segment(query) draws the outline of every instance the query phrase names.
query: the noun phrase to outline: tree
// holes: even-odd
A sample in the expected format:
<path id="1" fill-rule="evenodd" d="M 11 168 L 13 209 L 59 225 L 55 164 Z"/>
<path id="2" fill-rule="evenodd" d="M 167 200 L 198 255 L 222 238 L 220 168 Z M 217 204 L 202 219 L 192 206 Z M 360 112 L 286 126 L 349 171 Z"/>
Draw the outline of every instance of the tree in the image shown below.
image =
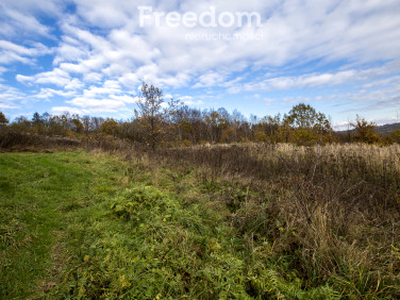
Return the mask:
<path id="1" fill-rule="evenodd" d="M 91 121 L 89 116 L 88 115 L 84 115 L 86 116 L 83 116 L 82 121 L 83 129 L 86 136 L 87 136 L 92 127 Z"/>
<path id="2" fill-rule="evenodd" d="M 153 150 L 157 147 L 156 146 L 160 141 L 162 130 L 162 124 L 164 115 L 162 111 L 162 104 L 164 103 L 163 92 L 158 88 L 154 86 L 143 82 L 141 89 L 141 100 L 137 103 L 138 109 L 135 109 L 135 115 L 143 132 L 145 141 L 150 145 Z"/>
<path id="3" fill-rule="evenodd" d="M 12 130 L 21 133 L 28 133 L 31 129 L 31 123 L 26 117 L 22 116 L 18 117 L 18 119 L 17 117 L 11 125 Z"/>
<path id="4" fill-rule="evenodd" d="M 82 123 L 79 118 L 79 116 L 74 117 L 76 118 L 71 119 L 71 123 L 72 127 L 71 129 L 77 133 L 82 133 L 84 131 L 84 127 Z"/>
<path id="5" fill-rule="evenodd" d="M 96 133 L 98 133 L 100 131 L 102 123 L 104 122 L 104 119 L 100 117 L 92 117 L 91 119 L 91 123 L 93 131 Z"/>
<path id="6" fill-rule="evenodd" d="M 178 114 L 179 109 L 184 105 L 177 99 L 171 98 L 163 107 L 162 114 L 160 119 L 162 123 L 162 131 L 160 135 L 162 136 L 163 142 L 167 143 L 170 145 L 175 145 L 180 140 L 179 133 L 179 125 L 176 121 Z"/>
<path id="7" fill-rule="evenodd" d="M 3 126 L 9 123 L 9 121 L 1 111 L 0 113 L 0 126 Z"/>
<path id="8" fill-rule="evenodd" d="M 50 129 L 50 121 L 52 116 L 47 112 L 46 112 L 42 114 L 41 119 L 43 123 L 45 130 L 46 133 L 49 133 Z"/>
<path id="9" fill-rule="evenodd" d="M 173 122 L 175 123 L 176 127 L 177 137 L 179 142 L 188 141 L 192 142 L 194 133 L 193 126 L 193 121 L 191 117 L 191 110 L 187 105 L 183 105 L 178 108 L 175 113 L 173 117 Z"/>
<path id="10" fill-rule="evenodd" d="M 222 132 L 222 131 L 228 127 L 228 123 L 226 119 L 222 117 L 219 112 L 214 110 L 210 112 L 211 113 L 205 115 L 205 121 L 210 131 L 211 139 L 212 142 L 219 142 L 221 138 Z"/>
<path id="11" fill-rule="evenodd" d="M 108 119 L 102 123 L 101 128 L 100 130 L 102 134 L 107 135 L 111 135 L 115 137 L 116 133 L 118 129 L 118 124 L 115 120 L 111 118 L 112 119 Z"/>
<path id="12" fill-rule="evenodd" d="M 38 126 L 42 124 L 43 122 L 42 118 L 38 112 L 36 112 L 34 114 L 33 113 L 32 122 L 34 126 Z"/>
<path id="13" fill-rule="evenodd" d="M 303 104 L 305 103 L 300 103 L 292 108 L 289 112 L 287 119 L 290 125 L 296 128 L 305 129 L 331 130 L 330 124 L 328 120 L 325 115 L 325 114 L 318 112 L 313 108 L 309 105 Z"/>
<path id="14" fill-rule="evenodd" d="M 385 139 L 387 143 L 391 144 L 392 143 L 400 143 L 400 129 L 398 129 L 390 133 L 386 136 L 386 139 Z"/>
<path id="15" fill-rule="evenodd" d="M 271 116 L 267 116 L 263 118 L 259 121 L 255 127 L 254 136 L 255 141 L 259 141 L 266 142 L 266 141 L 273 142 L 277 142 L 278 140 L 278 134 L 281 123 L 280 115 L 279 114 L 273 117 Z"/>
<path id="16" fill-rule="evenodd" d="M 306 144 L 317 141 L 317 140 L 322 141 L 323 135 L 330 135 L 332 131 L 331 126 L 329 121 L 323 113 L 318 112 L 313 108 L 309 105 L 303 104 L 305 103 L 300 103 L 292 108 L 287 116 L 284 117 L 284 124 L 288 124 L 296 130 L 293 142 L 304 144 Z"/>
<path id="17" fill-rule="evenodd" d="M 57 116 L 51 116 L 49 120 L 49 128 L 48 133 L 52 135 L 64 135 L 66 134 L 66 130 L 63 125 L 63 123 L 60 117 L 56 115 Z"/>
<path id="18" fill-rule="evenodd" d="M 290 122 L 287 115 L 286 114 L 283 116 L 283 120 L 281 125 L 278 129 L 278 134 L 277 132 L 278 137 L 278 141 L 281 142 L 288 143 L 292 141 L 293 139 L 294 133 L 294 129 L 291 127 Z"/>
<path id="19" fill-rule="evenodd" d="M 128 139 L 132 141 L 138 140 L 138 132 L 136 124 L 134 119 L 130 119 L 132 120 L 124 121 L 120 121 L 118 125 L 117 136 L 122 139 Z"/>
<path id="20" fill-rule="evenodd" d="M 376 130 L 376 126 L 377 125 L 372 122 L 367 122 L 364 118 L 360 118 L 358 115 L 355 124 L 352 123 L 351 126 L 354 128 L 355 132 L 352 138 L 356 141 L 371 144 L 375 143 L 380 142 L 380 137 L 377 135 Z"/>
<path id="21" fill-rule="evenodd" d="M 242 125 L 245 120 L 245 118 L 239 111 L 235 109 L 233 112 L 231 120 L 231 126 L 233 130 L 234 136 L 234 141 L 236 142 L 239 140 L 238 137 L 241 125 Z"/>

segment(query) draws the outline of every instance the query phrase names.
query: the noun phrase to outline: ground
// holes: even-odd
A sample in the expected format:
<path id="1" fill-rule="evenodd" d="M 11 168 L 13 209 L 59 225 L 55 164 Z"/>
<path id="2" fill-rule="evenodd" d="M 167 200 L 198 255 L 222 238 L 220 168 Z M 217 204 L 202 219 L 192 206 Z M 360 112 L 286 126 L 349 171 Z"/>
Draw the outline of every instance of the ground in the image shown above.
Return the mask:
<path id="1" fill-rule="evenodd" d="M 336 272 L 330 277 L 320 275 L 306 276 L 307 261 L 302 262 L 299 250 L 289 253 L 290 249 L 299 249 L 300 230 L 272 218 L 279 216 L 267 206 L 276 207 L 272 192 L 266 195 L 252 190 L 250 184 L 239 186 L 230 179 L 226 181 L 205 173 L 192 164 L 175 165 L 156 162 L 152 164 L 148 159 L 129 160 L 100 152 L 73 151 L 49 153 L 0 153 L 0 196 L 0 298 L 14 299 L 61 298 L 110 298 L 161 299 L 278 298 L 319 299 L 371 297 L 385 295 L 390 298 L 398 292 L 382 274 L 381 286 L 374 286 L 374 275 L 363 266 L 348 266 L 348 271 L 331 267 Z M 396 282 L 398 263 L 396 248 L 393 244 L 393 258 L 391 262 L 392 282 Z M 321 236 L 319 248 L 321 261 L 327 254 Z M 345 258 L 351 249 L 342 241 L 347 253 L 337 252 Z M 311 215 L 311 229 L 318 225 Z M 359 278 L 357 282 L 352 279 L 353 275 Z M 283 191 L 278 198 L 289 192 Z"/>

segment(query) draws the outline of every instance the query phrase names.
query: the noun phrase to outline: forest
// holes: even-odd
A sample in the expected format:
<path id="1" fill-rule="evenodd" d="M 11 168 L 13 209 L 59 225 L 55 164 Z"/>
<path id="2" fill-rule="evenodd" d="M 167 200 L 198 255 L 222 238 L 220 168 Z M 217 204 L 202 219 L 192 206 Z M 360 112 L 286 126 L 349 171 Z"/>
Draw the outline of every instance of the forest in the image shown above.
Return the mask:
<path id="1" fill-rule="evenodd" d="M 10 134 L 7 139 L 4 135 L 1 147 L 7 147 L 5 143 L 14 143 L 12 134 L 32 134 L 40 136 L 52 136 L 85 139 L 89 137 L 111 137 L 132 143 L 145 145 L 151 148 L 186 147 L 195 145 L 216 144 L 247 143 L 289 143 L 308 146 L 316 144 L 361 142 L 362 143 L 387 145 L 400 142 L 400 128 L 380 134 L 377 133 L 375 124 L 359 116 L 354 122 L 349 124 L 349 131 L 334 132 L 330 120 L 324 113 L 318 112 L 308 104 L 301 103 L 292 107 L 290 111 L 282 115 L 258 117 L 252 114 L 248 120 L 237 110 L 230 113 L 224 108 L 202 110 L 189 107 L 178 100 L 171 99 L 166 101 L 161 90 L 153 85 L 143 83 L 139 100 L 131 120 L 127 121 L 91 116 L 81 116 L 66 112 L 61 115 L 55 115 L 34 113 L 31 119 L 21 116 L 10 123 L 0 111 L 0 122 L 3 135 Z"/>

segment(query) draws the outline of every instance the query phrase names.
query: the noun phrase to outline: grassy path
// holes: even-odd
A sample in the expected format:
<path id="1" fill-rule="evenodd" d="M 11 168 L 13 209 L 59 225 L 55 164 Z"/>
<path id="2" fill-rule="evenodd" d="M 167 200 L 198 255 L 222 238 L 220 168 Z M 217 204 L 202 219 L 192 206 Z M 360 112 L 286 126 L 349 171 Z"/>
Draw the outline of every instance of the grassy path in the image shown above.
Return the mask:
<path id="1" fill-rule="evenodd" d="M 64 260 L 70 259 L 71 251 L 63 239 L 68 238 L 67 230 L 75 220 L 73 216 L 76 211 L 89 206 L 93 202 L 116 189 L 115 180 L 117 180 L 118 163 L 111 160 L 102 160 L 88 154 L 81 153 L 25 154 L 0 154 L 0 269 L 0 298 L 23 298 L 38 295 L 56 284 L 59 279 L 58 274 L 64 267 Z"/>

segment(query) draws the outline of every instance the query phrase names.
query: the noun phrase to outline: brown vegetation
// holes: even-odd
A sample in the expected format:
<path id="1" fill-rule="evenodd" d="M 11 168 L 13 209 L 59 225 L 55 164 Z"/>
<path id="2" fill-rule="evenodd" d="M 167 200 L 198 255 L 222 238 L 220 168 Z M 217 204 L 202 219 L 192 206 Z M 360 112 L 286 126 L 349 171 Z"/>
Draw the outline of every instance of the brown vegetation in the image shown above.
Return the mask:
<path id="1" fill-rule="evenodd" d="M 317 147 L 297 147 L 287 144 L 270 145 L 265 144 L 233 146 L 198 147 L 186 149 L 161 150 L 151 156 L 152 166 L 170 166 L 174 169 L 183 171 L 195 167 L 201 185 L 214 195 L 209 200 L 221 204 L 229 209 L 227 216 L 233 226 L 243 235 L 247 237 L 253 247 L 261 246 L 260 241 L 268 241 L 272 257 L 287 256 L 291 257 L 287 267 L 294 270 L 306 282 L 307 286 L 315 286 L 336 278 L 346 278 L 342 285 L 354 285 L 363 294 L 367 292 L 378 296 L 383 285 L 400 296 L 399 284 L 400 258 L 396 250 L 400 245 L 400 148 L 397 144 L 388 147 L 370 146 L 363 144 L 341 145 L 328 145 L 321 148 L 319 155 Z"/>
<path id="2" fill-rule="evenodd" d="M 0 147 L 10 149 L 48 149 L 52 147 L 79 147 L 92 151 L 96 149 L 114 153 L 131 161 L 133 165 L 148 169 L 155 177 L 164 169 L 173 170 L 171 176 L 176 185 L 170 187 L 178 192 L 182 188 L 180 178 L 194 172 L 193 188 L 202 190 L 210 206 L 221 213 L 242 238 L 248 241 L 248 251 L 280 263 L 277 267 L 284 275 L 291 269 L 307 288 L 329 283 L 337 290 L 346 291 L 350 297 L 378 297 L 383 296 L 400 297 L 400 254 L 400 146 L 396 144 L 388 146 L 361 144 L 332 144 L 308 146 L 296 146 L 292 144 L 251 143 L 226 145 L 207 145 L 179 148 L 160 148 L 153 150 L 141 144 L 136 144 L 110 136 L 92 135 L 80 139 L 51 137 L 29 134 L 17 134 L 10 131 L 2 136 Z"/>

